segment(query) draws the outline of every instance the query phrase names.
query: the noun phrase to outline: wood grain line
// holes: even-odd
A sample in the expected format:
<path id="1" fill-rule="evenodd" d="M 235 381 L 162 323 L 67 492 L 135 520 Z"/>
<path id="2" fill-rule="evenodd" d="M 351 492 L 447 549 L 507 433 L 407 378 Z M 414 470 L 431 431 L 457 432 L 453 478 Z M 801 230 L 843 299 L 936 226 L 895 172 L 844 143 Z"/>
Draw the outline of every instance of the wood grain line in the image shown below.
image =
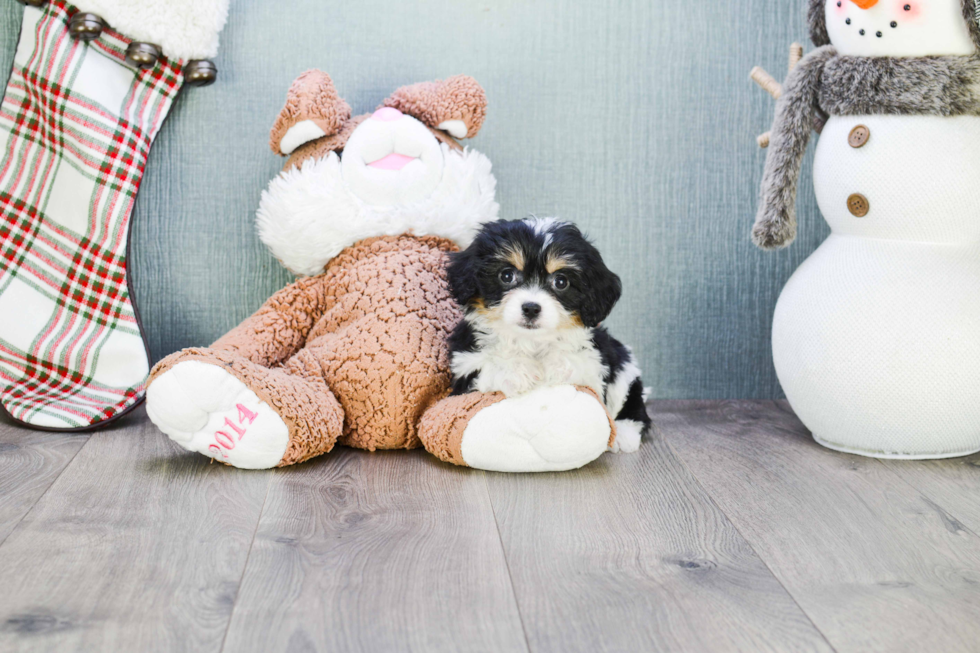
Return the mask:
<path id="1" fill-rule="evenodd" d="M 654 402 L 654 412 L 671 445 L 829 642 L 839 651 L 976 650 L 976 614 L 980 613 L 980 539 L 932 500 L 895 475 L 889 467 L 876 460 L 832 452 L 817 445 L 784 402 Z"/>
<path id="2" fill-rule="evenodd" d="M 884 460 L 879 462 L 933 502 L 937 509 L 945 511 L 956 517 L 947 519 L 948 524 L 955 521 L 975 534 L 980 534 L 980 472 L 980 454 L 962 458 L 936 461 L 908 461 Z"/>
<path id="3" fill-rule="evenodd" d="M 73 461 L 0 548 L 0 650 L 41 650 L 132 651 L 176 650 L 218 651 L 231 614 L 248 549 L 271 475 L 263 472 L 248 472 L 210 463 L 204 456 L 180 451 L 141 414 L 123 428 L 94 432 Z"/>
<path id="4" fill-rule="evenodd" d="M 688 468 L 687 464 L 683 459 L 672 447 L 668 440 L 664 438 L 665 445 L 671 452 L 678 462 L 691 476 L 693 482 L 697 484 L 714 507 L 724 514 L 724 510 L 715 501 L 708 489 L 704 487 L 693 472 Z M 782 583 L 766 561 L 754 548 L 749 540 L 741 532 L 737 524 L 729 520 L 735 530 L 746 542 L 769 572 L 777 580 L 800 611 L 805 615 L 806 613 L 803 608 L 792 594 Z M 836 651 L 832 646 L 822 632 L 821 636 L 829 648 Z M 807 616 L 807 619 L 816 631 L 820 631 L 816 624 Z M 651 414 L 653 413 L 652 408 L 647 407 Z M 653 426 L 659 430 L 659 426 Z"/>
<path id="5" fill-rule="evenodd" d="M 532 651 L 624 651 L 833 650 L 761 560 L 657 434 L 635 454 L 606 455 L 580 471 L 558 474 L 515 475 L 489 474 L 488 480 L 497 521 Z"/>
<path id="6" fill-rule="evenodd" d="M 527 647 L 482 472 L 445 465 L 423 451 L 366 452 L 341 448 L 319 459 L 276 472 L 251 553 L 225 645 L 225 650 L 452 651 L 527 651 Z"/>
<path id="7" fill-rule="evenodd" d="M 245 556 L 245 560 L 238 583 L 240 589 L 248 568 L 248 563 L 251 558 L 251 554 L 261 521 L 261 517 L 264 512 L 268 498 L 269 490 L 272 484 L 271 482 L 266 486 L 266 491 L 262 501 L 262 505 L 259 511 L 259 517 L 256 521 L 252 536 L 248 544 L 248 549 Z M 238 593 L 235 598 L 221 643 L 220 650 L 223 652 L 234 616 L 234 611 L 237 604 Z"/>
<path id="8" fill-rule="evenodd" d="M 514 605 L 518 607 L 518 615 L 525 644 L 526 649 L 530 652 L 530 642 L 527 629 L 523 616 L 520 612 L 518 598 L 514 587 L 513 574 L 510 568 L 510 564 L 507 558 L 500 528 L 489 487 L 486 472 L 482 472 L 484 480 L 484 488 L 488 504 L 492 511 L 497 537 L 500 547 L 501 555 L 504 561 L 512 596 L 514 601 Z"/>
<path id="9" fill-rule="evenodd" d="M 32 430 L 0 417 L 0 546 L 57 480 L 60 475 L 69 465 L 88 440 L 88 434 L 51 433 Z"/>

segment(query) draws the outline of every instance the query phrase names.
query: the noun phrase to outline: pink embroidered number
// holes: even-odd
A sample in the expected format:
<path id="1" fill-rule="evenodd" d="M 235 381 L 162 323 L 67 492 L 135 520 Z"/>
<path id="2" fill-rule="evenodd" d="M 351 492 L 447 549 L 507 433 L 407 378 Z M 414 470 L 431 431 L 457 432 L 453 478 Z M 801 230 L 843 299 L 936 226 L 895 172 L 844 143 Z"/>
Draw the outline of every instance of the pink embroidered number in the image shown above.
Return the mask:
<path id="1" fill-rule="evenodd" d="M 247 408 L 241 404 L 237 404 L 237 406 L 239 417 L 239 421 L 243 422 L 247 419 L 250 425 L 258 417 L 257 413 L 252 412 Z"/>
<path id="2" fill-rule="evenodd" d="M 234 449 L 235 445 L 235 440 L 228 434 L 223 431 L 217 431 L 214 436 L 219 445 L 229 450 Z"/>
<path id="3" fill-rule="evenodd" d="M 247 425 L 251 425 L 259 415 L 241 404 L 236 405 L 238 413 L 238 424 L 234 423 L 230 418 L 225 417 L 225 424 L 231 432 L 237 436 L 237 439 L 226 430 L 220 430 L 215 432 L 214 439 L 217 444 L 213 444 L 209 445 L 208 450 L 215 456 L 219 456 L 224 459 L 229 458 L 226 452 L 235 448 L 237 441 L 239 441 L 246 435 Z"/>

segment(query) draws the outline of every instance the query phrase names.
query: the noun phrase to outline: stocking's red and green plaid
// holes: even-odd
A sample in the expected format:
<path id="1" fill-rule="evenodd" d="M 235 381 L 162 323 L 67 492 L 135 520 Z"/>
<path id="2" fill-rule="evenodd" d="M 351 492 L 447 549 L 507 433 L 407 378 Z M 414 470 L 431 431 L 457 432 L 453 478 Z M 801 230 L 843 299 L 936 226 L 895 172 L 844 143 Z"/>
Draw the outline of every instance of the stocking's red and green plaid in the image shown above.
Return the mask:
<path id="1" fill-rule="evenodd" d="M 151 144 L 183 82 L 180 62 L 162 58 L 150 69 L 138 70 L 126 65 L 124 56 L 129 40 L 109 29 L 89 44 L 69 37 L 68 24 L 77 9 L 60 0 L 53 0 L 40 8 L 26 7 L 15 62 L 0 109 L 0 386 L 0 405 L 13 418 L 33 426 L 56 429 L 84 428 L 117 416 L 140 402 L 148 369 L 148 355 L 127 284 L 126 256 L 129 222 Z"/>

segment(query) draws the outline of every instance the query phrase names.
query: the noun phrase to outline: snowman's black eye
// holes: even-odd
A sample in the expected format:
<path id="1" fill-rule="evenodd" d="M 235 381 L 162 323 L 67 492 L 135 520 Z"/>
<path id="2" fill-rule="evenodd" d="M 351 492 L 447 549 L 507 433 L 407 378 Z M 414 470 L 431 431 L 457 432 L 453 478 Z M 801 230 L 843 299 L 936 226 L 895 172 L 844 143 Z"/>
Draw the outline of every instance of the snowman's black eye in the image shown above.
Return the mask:
<path id="1" fill-rule="evenodd" d="M 837 7 L 841 7 L 842 6 L 842 2 L 840 1 L 837 2 Z"/>
<path id="2" fill-rule="evenodd" d="M 907 4 L 902 8 L 906 11 L 910 11 L 911 9 L 911 5 Z"/>

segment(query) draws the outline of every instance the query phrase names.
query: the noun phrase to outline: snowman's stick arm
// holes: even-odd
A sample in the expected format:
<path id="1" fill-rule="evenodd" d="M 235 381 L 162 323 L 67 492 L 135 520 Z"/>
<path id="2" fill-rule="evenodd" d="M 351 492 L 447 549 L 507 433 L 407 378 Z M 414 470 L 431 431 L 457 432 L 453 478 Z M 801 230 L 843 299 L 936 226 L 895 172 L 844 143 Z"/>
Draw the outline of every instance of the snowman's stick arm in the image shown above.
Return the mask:
<path id="1" fill-rule="evenodd" d="M 750 74 L 751 79 L 775 99 L 778 100 L 782 95 L 783 90 L 781 84 L 766 71 L 757 65 L 752 70 Z"/>
<path id="2" fill-rule="evenodd" d="M 755 66 L 750 73 L 751 79 L 777 100 L 781 97 L 783 89 L 781 84 L 760 66 Z M 791 73 L 803 58 L 804 48 L 800 43 L 792 43 L 789 49 L 788 70 Z M 771 133 L 767 131 L 756 138 L 757 142 L 762 149 L 768 148 L 770 141 Z M 823 126 L 822 122 L 814 125 L 816 130 L 819 134 Z"/>
<path id="3" fill-rule="evenodd" d="M 781 248 L 791 243 L 796 236 L 796 222 L 795 205 L 801 165 L 815 119 L 820 113 L 818 98 L 822 70 L 829 59 L 837 55 L 830 45 L 813 51 L 801 60 L 787 78 L 776 106 L 776 110 L 760 193 L 760 204 L 752 234 L 755 244 L 764 249 Z"/>
<path id="4" fill-rule="evenodd" d="M 750 74 L 751 79 L 755 82 L 775 99 L 778 100 L 782 95 L 782 85 L 766 71 L 757 65 L 752 70 Z M 757 137 L 757 142 L 761 148 L 768 148 L 770 143 L 771 132 L 766 132 Z M 790 66 L 790 72 L 796 65 L 792 60 L 791 55 Z"/>

